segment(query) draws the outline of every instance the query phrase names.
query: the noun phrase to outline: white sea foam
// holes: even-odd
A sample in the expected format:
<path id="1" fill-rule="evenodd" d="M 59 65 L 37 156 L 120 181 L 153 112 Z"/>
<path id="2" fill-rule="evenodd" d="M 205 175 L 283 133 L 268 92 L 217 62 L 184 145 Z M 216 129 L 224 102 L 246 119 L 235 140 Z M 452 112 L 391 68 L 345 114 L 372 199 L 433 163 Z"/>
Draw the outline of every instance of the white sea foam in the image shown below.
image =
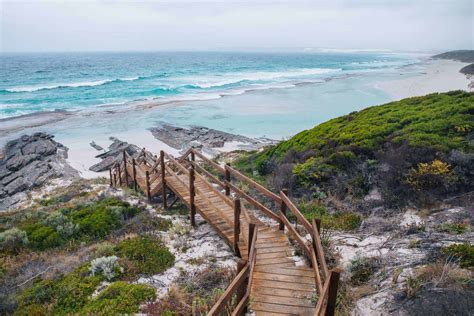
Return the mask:
<path id="1" fill-rule="evenodd" d="M 193 82 L 191 86 L 204 89 L 220 87 L 246 81 L 258 81 L 297 78 L 324 74 L 341 71 L 343 69 L 337 68 L 338 69 L 324 68 L 302 68 L 279 72 L 264 71 L 260 72 L 243 72 L 226 74 L 223 80 L 222 76 L 209 76 L 205 78 L 201 77 L 186 77 L 180 79 L 188 82 Z"/>
<path id="2" fill-rule="evenodd" d="M 99 86 L 110 82 L 119 81 L 132 81 L 140 79 L 140 77 L 129 77 L 125 78 L 113 79 L 108 79 L 92 81 L 75 82 L 69 83 L 64 83 L 47 85 L 39 86 L 29 86 L 9 88 L 4 90 L 11 92 L 33 92 L 42 90 L 46 90 L 71 87 L 71 88 L 84 87 L 88 87 Z"/>

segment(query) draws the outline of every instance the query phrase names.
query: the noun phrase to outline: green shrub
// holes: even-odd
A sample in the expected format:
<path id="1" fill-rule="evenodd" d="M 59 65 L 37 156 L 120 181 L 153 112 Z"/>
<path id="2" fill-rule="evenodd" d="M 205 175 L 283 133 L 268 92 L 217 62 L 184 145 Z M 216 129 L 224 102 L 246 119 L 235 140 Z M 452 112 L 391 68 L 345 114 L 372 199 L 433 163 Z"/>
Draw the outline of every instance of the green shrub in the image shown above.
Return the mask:
<path id="1" fill-rule="evenodd" d="M 56 230 L 52 228 L 41 223 L 33 223 L 35 224 L 30 224 L 23 227 L 27 234 L 29 242 L 29 248 L 37 250 L 45 250 L 51 248 L 57 247 L 63 244 L 65 240 L 61 236 Z"/>
<path id="2" fill-rule="evenodd" d="M 112 284 L 103 291 L 95 298 L 90 301 L 81 311 L 81 313 L 88 314 L 113 315 L 133 314 L 139 312 L 139 307 L 141 303 L 153 300 L 156 298 L 156 291 L 148 285 L 130 284 L 125 282 L 119 281 Z"/>
<path id="3" fill-rule="evenodd" d="M 454 244 L 447 247 L 444 247 L 441 249 L 441 253 L 446 256 L 459 260 L 459 263 L 462 268 L 474 268 L 474 245 L 467 243 L 462 244 Z"/>
<path id="4" fill-rule="evenodd" d="M 360 225 L 362 221 L 361 216 L 353 212 L 337 212 L 333 214 L 328 213 L 325 207 L 317 203 L 317 201 L 309 201 L 307 202 L 303 202 L 299 204 L 299 209 L 307 220 L 311 222 L 313 218 L 317 218 L 321 219 L 321 227 L 327 229 L 341 230 L 345 231 L 349 231 L 357 229 Z"/>
<path id="5" fill-rule="evenodd" d="M 124 240 L 117 245 L 117 251 L 120 256 L 126 258 L 131 261 L 140 273 L 147 275 L 157 274 L 161 273 L 174 264 L 175 256 L 166 248 L 161 240 L 157 237 L 148 235 L 144 235 L 136 238 Z"/>
<path id="6" fill-rule="evenodd" d="M 462 234 L 467 231 L 468 231 L 469 227 L 469 224 L 460 222 L 461 223 L 444 223 L 440 225 L 439 226 L 439 231 L 448 233 L 453 234 Z"/>
<path id="7" fill-rule="evenodd" d="M 29 241 L 27 237 L 27 233 L 17 228 L 12 228 L 0 233 L 0 249 L 5 252 L 16 253 L 22 248 L 27 245 L 28 245 Z"/>
<path id="8" fill-rule="evenodd" d="M 89 264 L 82 266 L 70 273 L 56 280 L 50 279 L 39 281 L 19 295 L 18 300 L 19 309 L 16 313 L 20 315 L 25 313 L 25 311 L 29 310 L 31 305 L 41 305 L 53 314 L 70 314 L 79 312 L 82 307 L 88 302 L 89 298 L 103 279 L 101 275 L 91 276 L 89 270 Z"/>

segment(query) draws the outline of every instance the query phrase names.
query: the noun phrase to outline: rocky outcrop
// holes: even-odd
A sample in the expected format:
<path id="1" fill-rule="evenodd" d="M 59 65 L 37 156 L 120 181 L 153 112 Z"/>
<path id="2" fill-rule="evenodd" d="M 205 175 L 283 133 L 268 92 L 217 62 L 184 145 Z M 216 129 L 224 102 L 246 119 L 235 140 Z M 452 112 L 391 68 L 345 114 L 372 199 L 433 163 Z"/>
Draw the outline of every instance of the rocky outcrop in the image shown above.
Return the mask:
<path id="1" fill-rule="evenodd" d="M 27 197 L 26 192 L 34 188 L 42 185 L 52 178 L 62 177 L 66 179 L 79 176 L 78 172 L 67 164 L 66 160 L 68 148 L 53 140 L 54 136 L 43 133 L 36 133 L 32 135 L 24 135 L 17 139 L 8 142 L 3 151 L 3 157 L 0 161 L 0 211 L 5 210 L 26 199 Z"/>
<path id="2" fill-rule="evenodd" d="M 109 170 L 113 165 L 116 162 L 120 161 L 123 157 L 123 151 L 126 151 L 130 156 L 135 157 L 140 153 L 142 149 L 135 145 L 125 142 L 113 137 L 109 138 L 113 141 L 109 147 L 107 151 L 95 157 L 102 159 L 102 161 L 90 167 L 89 170 L 96 172 L 101 172 Z M 93 142 L 90 144 L 95 148 L 92 144 Z"/>
<path id="3" fill-rule="evenodd" d="M 174 126 L 164 123 L 163 123 L 158 126 L 150 129 L 150 130 L 155 138 L 176 149 L 181 150 L 186 150 L 191 147 L 199 148 L 211 154 L 213 153 L 213 148 L 222 148 L 226 143 L 235 142 L 242 144 L 238 148 L 245 149 L 257 149 L 265 145 L 273 143 L 273 141 L 268 139 L 254 139 L 240 135 L 232 134 L 200 126 L 192 126 L 188 128 Z"/>

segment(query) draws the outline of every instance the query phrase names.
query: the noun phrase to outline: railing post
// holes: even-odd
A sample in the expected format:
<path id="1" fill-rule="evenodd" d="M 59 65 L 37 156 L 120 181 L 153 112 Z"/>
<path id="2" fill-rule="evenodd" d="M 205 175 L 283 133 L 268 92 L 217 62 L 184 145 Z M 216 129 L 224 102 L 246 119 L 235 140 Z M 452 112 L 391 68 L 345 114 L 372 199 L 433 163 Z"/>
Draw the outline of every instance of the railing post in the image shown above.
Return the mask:
<path id="1" fill-rule="evenodd" d="M 286 213 L 287 207 L 282 198 L 281 200 L 281 205 L 280 210 L 283 216 L 286 216 Z M 279 229 L 283 231 L 284 231 L 284 223 L 280 218 Z M 286 189 L 282 189 L 283 194 L 286 196 L 288 196 L 288 190 Z"/>
<path id="2" fill-rule="evenodd" d="M 248 276 L 246 279 L 237 290 L 236 295 L 236 303 L 239 304 L 239 303 L 245 295 L 245 294 L 249 280 Z M 247 263 L 245 260 L 240 259 L 237 264 L 237 275 L 242 271 Z M 246 311 L 246 308 L 243 312 L 244 315 Z"/>
<path id="3" fill-rule="evenodd" d="M 337 292 L 338 286 L 341 270 L 336 268 L 337 269 L 334 269 L 330 272 L 329 281 L 328 297 L 327 302 L 325 314 L 327 316 L 333 316 L 335 313 L 336 306 Z"/>
<path id="4" fill-rule="evenodd" d="M 255 226 L 257 226 L 253 223 L 249 223 L 249 231 L 248 248 L 248 256 L 250 256 L 251 246 L 252 248 L 252 242 L 255 231 Z"/>
<path id="5" fill-rule="evenodd" d="M 138 189 L 137 185 L 136 172 L 136 162 L 134 158 L 132 160 L 133 171 L 133 175 L 134 189 L 136 192 Z"/>
<path id="6" fill-rule="evenodd" d="M 127 164 L 126 157 L 126 153 L 124 149 L 123 154 L 123 162 L 124 168 L 125 182 L 126 186 L 129 186 L 128 175 Z"/>
<path id="7" fill-rule="evenodd" d="M 240 225 L 241 203 L 240 199 L 236 198 L 234 201 L 234 250 L 238 257 L 242 257 L 241 256 L 240 250 L 238 245 L 240 233 Z"/>
<path id="8" fill-rule="evenodd" d="M 165 175 L 165 167 L 164 156 L 164 152 L 162 149 L 160 152 L 160 163 L 161 167 L 162 185 L 162 191 L 163 207 L 166 211 L 167 207 L 166 186 Z"/>
<path id="9" fill-rule="evenodd" d="M 122 177 L 120 164 L 119 163 L 117 167 L 118 169 L 118 174 L 119 182 L 119 186 L 122 186 Z"/>
<path id="10" fill-rule="evenodd" d="M 320 235 L 321 231 L 321 219 L 317 218 L 315 219 L 314 219 L 316 224 L 317 230 Z"/>
<path id="11" fill-rule="evenodd" d="M 117 185 L 117 181 L 116 176 L 117 176 L 115 172 L 113 175 L 114 183 L 115 187 Z"/>
<path id="12" fill-rule="evenodd" d="M 228 196 L 230 195 L 230 188 L 227 183 L 228 181 L 230 184 L 231 179 L 230 172 L 227 167 L 230 167 L 230 164 L 228 163 L 226 163 L 225 170 L 225 181 L 226 179 L 225 186 L 225 195 Z"/>
<path id="13" fill-rule="evenodd" d="M 148 200 L 151 200 L 150 187 L 149 175 L 149 171 L 147 170 L 145 174 L 146 174 L 146 192 Z"/>
<path id="14" fill-rule="evenodd" d="M 192 149 L 190 153 L 191 161 L 195 162 L 193 161 L 195 161 L 195 156 L 194 149 Z"/>
<path id="15" fill-rule="evenodd" d="M 110 183 L 110 187 L 114 186 L 113 185 L 113 184 L 112 169 L 109 169 Z"/>
<path id="16" fill-rule="evenodd" d="M 190 213 L 191 225 L 194 227 L 196 225 L 195 220 L 195 216 L 196 210 L 194 201 L 195 199 L 195 188 L 194 184 L 195 180 L 195 170 L 191 168 L 190 168 L 189 172 L 190 172 L 189 180 L 190 194 Z"/>

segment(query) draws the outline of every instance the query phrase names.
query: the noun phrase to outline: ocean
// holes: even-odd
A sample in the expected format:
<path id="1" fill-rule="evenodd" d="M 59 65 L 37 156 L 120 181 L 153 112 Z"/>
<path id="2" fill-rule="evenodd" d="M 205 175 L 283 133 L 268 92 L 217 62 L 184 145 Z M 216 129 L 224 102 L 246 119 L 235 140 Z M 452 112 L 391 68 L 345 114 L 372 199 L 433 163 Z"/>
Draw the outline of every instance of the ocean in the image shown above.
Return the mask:
<path id="1" fill-rule="evenodd" d="M 227 96 L 244 94 L 253 91 L 271 89 L 288 89 L 304 84 L 325 83 L 336 79 L 382 74 L 396 73 L 400 68 L 419 62 L 418 56 L 413 55 L 383 52 L 339 53 L 249 53 L 211 52 L 144 52 L 142 53 L 40 53 L 0 54 L 0 118 L 6 118 L 46 111 L 60 110 L 75 111 L 100 111 L 139 105 L 167 103 L 171 101 L 214 100 Z"/>

